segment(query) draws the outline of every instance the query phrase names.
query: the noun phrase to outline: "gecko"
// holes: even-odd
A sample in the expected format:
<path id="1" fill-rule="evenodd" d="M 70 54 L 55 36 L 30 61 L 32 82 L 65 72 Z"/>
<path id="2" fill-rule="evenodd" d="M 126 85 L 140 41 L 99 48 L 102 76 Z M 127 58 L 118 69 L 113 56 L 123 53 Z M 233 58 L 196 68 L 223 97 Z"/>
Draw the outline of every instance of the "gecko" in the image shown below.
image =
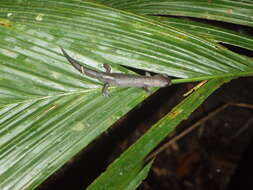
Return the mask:
<path id="1" fill-rule="evenodd" d="M 76 60 L 70 57 L 67 53 L 62 47 L 61 50 L 63 54 L 71 65 L 82 74 L 86 75 L 87 76 L 98 80 L 103 83 L 104 83 L 104 85 L 102 89 L 102 93 L 104 96 L 108 96 L 108 87 L 110 86 L 131 87 L 140 87 L 147 91 L 149 87 L 165 87 L 170 85 L 171 84 L 171 80 L 168 76 L 160 74 L 155 74 L 157 75 L 151 76 L 149 73 L 144 76 L 144 75 L 127 74 L 119 73 L 112 73 L 109 64 L 104 63 L 103 66 L 105 68 L 105 72 L 100 72 L 86 67 L 81 64 Z"/>

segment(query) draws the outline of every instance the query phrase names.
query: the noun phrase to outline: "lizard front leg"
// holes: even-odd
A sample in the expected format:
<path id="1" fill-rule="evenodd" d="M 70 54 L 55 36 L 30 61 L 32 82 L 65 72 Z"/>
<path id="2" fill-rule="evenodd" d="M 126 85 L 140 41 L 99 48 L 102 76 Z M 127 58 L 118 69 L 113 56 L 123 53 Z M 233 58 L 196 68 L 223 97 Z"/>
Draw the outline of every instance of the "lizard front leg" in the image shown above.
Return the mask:
<path id="1" fill-rule="evenodd" d="M 109 85 L 109 83 L 105 83 L 103 87 L 102 92 L 103 96 L 108 97 L 109 95 L 108 89 Z M 103 66 L 108 74 L 109 73 L 111 72 L 111 68 L 109 64 L 104 63 Z"/>

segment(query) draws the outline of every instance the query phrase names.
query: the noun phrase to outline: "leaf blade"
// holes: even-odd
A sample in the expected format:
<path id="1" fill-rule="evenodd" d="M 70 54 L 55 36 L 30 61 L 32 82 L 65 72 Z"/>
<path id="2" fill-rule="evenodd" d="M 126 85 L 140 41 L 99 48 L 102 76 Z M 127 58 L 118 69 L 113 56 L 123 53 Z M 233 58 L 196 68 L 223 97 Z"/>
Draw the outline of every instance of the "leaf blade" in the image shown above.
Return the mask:
<path id="1" fill-rule="evenodd" d="M 0 153 L 1 157 L 0 162 L 1 166 L 0 187 L 5 188 L 9 187 L 13 189 L 28 188 L 34 187 L 38 185 L 73 156 L 90 143 L 91 141 L 108 128 L 125 113 L 143 99 L 141 90 L 136 93 L 134 89 L 116 89 L 112 91 L 111 98 L 105 102 L 99 91 L 96 93 L 57 97 L 52 100 L 46 99 L 40 101 L 36 101 L 32 103 L 20 104 L 7 108 L 5 106 L 5 111 L 1 109 L 3 113 L 0 118 L 1 122 L 1 132 L 0 138 L 1 146 Z M 129 100 L 119 102 L 118 99 L 127 95 Z M 8 118 L 4 117 L 8 114 Z"/>
<path id="2" fill-rule="evenodd" d="M 173 18 L 161 17 L 154 17 L 159 21 L 186 31 L 195 34 L 212 41 L 219 42 L 236 46 L 244 48 L 249 50 L 253 50 L 253 37 L 230 30 L 219 27 L 193 21 L 184 19 Z"/>
<path id="3" fill-rule="evenodd" d="M 203 0 L 181 0 L 177 1 L 173 0 L 158 0 L 160 1 L 142 0 L 137 2 L 132 0 L 127 1 L 121 0 L 123 1 L 109 0 L 111 1 L 97 0 L 110 6 L 132 12 L 139 14 L 150 15 L 162 15 L 185 16 L 194 17 L 220 21 L 238 24 L 249 26 L 253 26 L 253 18 L 252 20 L 253 12 L 252 13 L 253 7 L 252 1 L 244 1 L 222 0 L 213 0 L 209 1 Z"/>

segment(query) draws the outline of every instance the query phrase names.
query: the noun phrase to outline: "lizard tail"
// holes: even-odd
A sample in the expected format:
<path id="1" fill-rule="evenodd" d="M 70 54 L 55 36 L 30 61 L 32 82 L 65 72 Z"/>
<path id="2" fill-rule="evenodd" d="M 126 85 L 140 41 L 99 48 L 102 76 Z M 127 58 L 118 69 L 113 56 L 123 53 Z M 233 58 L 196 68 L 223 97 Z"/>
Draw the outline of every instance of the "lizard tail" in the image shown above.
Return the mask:
<path id="1" fill-rule="evenodd" d="M 71 65 L 81 73 L 83 74 L 83 70 L 81 64 L 78 64 L 80 63 L 76 60 L 70 57 L 62 47 L 60 47 L 61 50 L 64 56 L 65 56 L 69 63 L 71 63 Z"/>

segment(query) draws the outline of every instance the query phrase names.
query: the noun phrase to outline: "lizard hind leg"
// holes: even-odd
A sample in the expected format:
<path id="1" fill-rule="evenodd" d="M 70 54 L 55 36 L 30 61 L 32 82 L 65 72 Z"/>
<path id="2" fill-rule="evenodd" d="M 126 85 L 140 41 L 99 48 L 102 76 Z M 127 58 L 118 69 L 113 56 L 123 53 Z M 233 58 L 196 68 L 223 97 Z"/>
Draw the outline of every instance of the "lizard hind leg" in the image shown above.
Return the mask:
<path id="1" fill-rule="evenodd" d="M 104 63 L 103 66 L 108 74 L 109 73 L 111 72 L 111 68 L 109 64 Z"/>
<path id="2" fill-rule="evenodd" d="M 148 93 L 149 94 L 151 94 L 151 90 L 146 86 L 142 87 L 144 91 Z"/>
<path id="3" fill-rule="evenodd" d="M 108 90 L 109 84 L 107 83 L 105 83 L 102 89 L 102 94 L 103 96 L 108 97 L 109 95 L 109 91 Z"/>

